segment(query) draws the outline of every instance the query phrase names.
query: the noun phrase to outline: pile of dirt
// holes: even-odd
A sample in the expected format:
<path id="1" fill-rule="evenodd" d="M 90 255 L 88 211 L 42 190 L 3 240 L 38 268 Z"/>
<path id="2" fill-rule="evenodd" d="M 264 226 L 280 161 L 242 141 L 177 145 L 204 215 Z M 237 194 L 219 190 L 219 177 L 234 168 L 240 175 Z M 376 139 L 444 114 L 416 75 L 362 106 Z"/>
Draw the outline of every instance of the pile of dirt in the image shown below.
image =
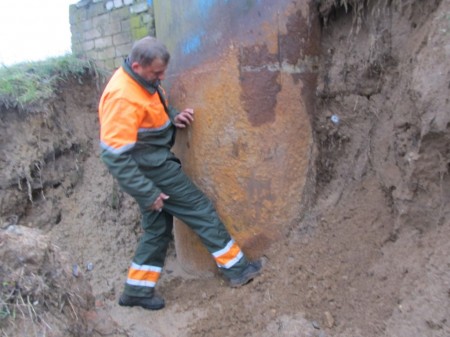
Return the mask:
<path id="1" fill-rule="evenodd" d="M 1 305 L 2 319 L 0 323 L 5 336 L 26 336 L 49 335 L 53 336 L 74 335 L 86 335 L 93 325 L 89 323 L 89 311 L 94 308 L 94 298 L 89 284 L 78 273 L 77 269 L 69 268 L 69 261 L 59 249 L 51 243 L 49 236 L 44 235 L 38 230 L 22 226 L 10 225 L 6 231 L 0 232 L 0 255 L 2 259 L 2 265 L 0 269 L 1 293 Z"/>
<path id="2" fill-rule="evenodd" d="M 100 91 L 95 79 L 61 85 L 60 99 L 39 113 L 22 117 L 17 111 L 1 111 L 0 146 L 2 151 L 0 185 L 1 245 L 8 230 L 18 225 L 33 228 L 35 247 L 44 243 L 43 255 L 68 253 L 67 257 L 55 260 L 54 270 L 64 270 L 62 282 L 66 288 L 88 280 L 95 298 L 94 304 L 87 287 L 80 292 L 80 301 L 72 300 L 73 313 L 66 306 L 60 313 L 50 310 L 44 319 L 49 325 L 46 335 L 59 335 L 57 316 L 74 317 L 78 328 L 65 331 L 67 336 L 258 336 L 376 337 L 387 336 L 450 336 L 450 245 L 447 239 L 450 234 L 450 132 L 449 92 L 450 88 L 450 1 L 321 1 L 318 8 L 323 21 L 321 71 L 317 92 L 316 111 L 311 117 L 317 154 L 314 174 L 315 194 L 308 196 L 311 206 L 291 205 L 303 211 L 301 220 L 286 236 L 266 253 L 264 274 L 242 289 L 230 289 L 219 277 L 201 278 L 186 274 L 176 260 L 176 253 L 172 246 L 158 290 L 166 298 L 167 308 L 158 312 L 118 307 L 117 300 L 141 230 L 139 209 L 130 197 L 121 192 L 99 159 L 97 105 Z M 27 274 L 46 275 L 41 262 Z M 74 264 L 80 267 L 78 279 L 71 273 Z M 47 297 L 31 293 L 40 304 Z M 1 248 L 1 259 L 6 262 L 6 250 Z M 13 335 L 14 325 L 8 325 L 7 334 Z M 42 278 L 42 284 L 49 284 L 49 279 Z"/>

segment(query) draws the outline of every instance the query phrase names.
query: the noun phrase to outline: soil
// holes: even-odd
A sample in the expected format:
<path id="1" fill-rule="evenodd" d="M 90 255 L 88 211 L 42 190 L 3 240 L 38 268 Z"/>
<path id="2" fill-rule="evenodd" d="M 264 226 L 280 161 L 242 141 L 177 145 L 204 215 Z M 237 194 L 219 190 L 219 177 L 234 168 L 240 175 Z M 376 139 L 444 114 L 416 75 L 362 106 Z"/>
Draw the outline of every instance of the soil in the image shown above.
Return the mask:
<path id="1" fill-rule="evenodd" d="M 93 78 L 62 83 L 58 100 L 42 107 L 41 112 L 26 115 L 14 110 L 2 109 L 0 117 L 0 147 L 1 151 L 0 200 L 1 221 L 0 240 L 2 296 L 13 283 L 24 299 L 31 299 L 31 305 L 13 320 L 1 319 L 2 336 L 125 336 L 134 337 L 263 336 L 310 337 L 450 336 L 450 134 L 450 0 L 425 1 L 340 1 L 321 1 L 319 7 L 322 23 L 322 56 L 315 111 L 310 117 L 317 149 L 311 188 L 305 191 L 304 203 L 298 207 L 302 220 L 266 252 L 263 275 L 241 289 L 231 289 L 217 275 L 198 277 L 187 274 L 177 262 L 175 249 L 171 246 L 165 269 L 157 289 L 166 299 L 166 309 L 156 312 L 118 306 L 117 302 L 140 232 L 140 213 L 134 201 L 120 190 L 99 159 L 97 105 L 103 82 Z M 20 284 L 43 285 L 19 288 Z"/>

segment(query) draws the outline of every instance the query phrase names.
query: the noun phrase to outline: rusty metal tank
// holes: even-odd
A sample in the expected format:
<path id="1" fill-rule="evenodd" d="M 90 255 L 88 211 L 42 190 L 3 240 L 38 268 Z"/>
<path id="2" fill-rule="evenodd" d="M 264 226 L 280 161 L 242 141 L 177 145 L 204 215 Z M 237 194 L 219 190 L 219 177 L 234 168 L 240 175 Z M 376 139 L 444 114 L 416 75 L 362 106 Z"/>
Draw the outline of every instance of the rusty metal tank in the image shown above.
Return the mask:
<path id="1" fill-rule="evenodd" d="M 166 84 L 173 105 L 179 108 L 191 107 L 195 109 L 195 121 L 191 127 L 178 133 L 175 151 L 182 161 L 184 170 L 215 204 L 218 213 L 231 234 L 250 258 L 257 258 L 264 254 L 272 243 L 282 240 L 288 229 L 299 217 L 301 202 L 307 180 L 313 144 L 310 117 L 313 113 L 320 39 L 320 28 L 314 0 L 170 0 L 154 1 L 157 37 L 166 44 L 172 54 Z M 178 260 L 186 271 L 197 273 L 214 270 L 214 262 L 196 236 L 181 222 L 175 221 L 175 237 Z"/>

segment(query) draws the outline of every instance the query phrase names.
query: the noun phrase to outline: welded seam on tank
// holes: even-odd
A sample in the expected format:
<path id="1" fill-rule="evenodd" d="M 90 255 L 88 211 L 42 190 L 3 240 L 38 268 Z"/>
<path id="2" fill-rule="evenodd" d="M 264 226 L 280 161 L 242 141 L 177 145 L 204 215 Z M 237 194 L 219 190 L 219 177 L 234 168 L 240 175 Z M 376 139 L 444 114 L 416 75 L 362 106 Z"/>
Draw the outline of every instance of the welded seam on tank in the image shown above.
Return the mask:
<path id="1" fill-rule="evenodd" d="M 294 65 L 284 62 L 280 65 L 277 61 L 276 63 L 267 64 L 260 66 L 240 66 L 241 71 L 248 72 L 259 72 L 265 70 L 272 72 L 282 72 L 290 74 L 294 74 L 309 73 L 316 71 L 317 67 L 318 61 L 316 57 L 312 58 L 309 58 L 302 62 L 296 65 Z"/>

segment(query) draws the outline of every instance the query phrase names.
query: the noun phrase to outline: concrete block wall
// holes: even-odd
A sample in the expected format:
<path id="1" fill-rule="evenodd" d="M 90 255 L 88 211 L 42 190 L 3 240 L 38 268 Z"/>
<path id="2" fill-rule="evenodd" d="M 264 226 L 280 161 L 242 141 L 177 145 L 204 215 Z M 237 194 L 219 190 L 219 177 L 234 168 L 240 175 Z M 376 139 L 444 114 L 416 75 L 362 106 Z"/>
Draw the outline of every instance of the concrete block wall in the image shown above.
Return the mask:
<path id="1" fill-rule="evenodd" d="M 120 66 L 124 59 L 128 54 L 134 41 L 148 35 L 155 36 L 155 30 L 153 6 L 153 0 L 82 0 L 77 3 L 70 6 L 69 10 L 72 39 L 72 52 L 75 56 L 88 58 L 94 60 L 97 65 L 106 69 L 112 70 Z"/>

